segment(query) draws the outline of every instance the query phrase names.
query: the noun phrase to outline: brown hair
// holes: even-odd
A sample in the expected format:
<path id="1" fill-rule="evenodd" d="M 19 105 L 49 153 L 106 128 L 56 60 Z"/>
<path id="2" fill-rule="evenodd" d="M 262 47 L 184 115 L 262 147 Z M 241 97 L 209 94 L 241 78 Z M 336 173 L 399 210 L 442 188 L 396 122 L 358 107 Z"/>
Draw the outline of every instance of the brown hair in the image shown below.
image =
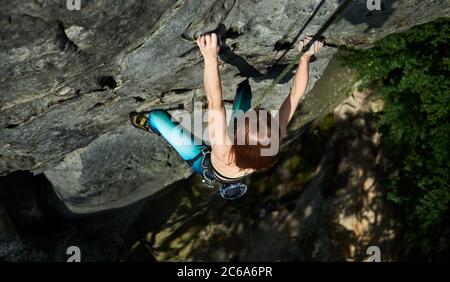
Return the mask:
<path id="1" fill-rule="evenodd" d="M 272 130 L 272 125 L 278 126 L 269 112 L 262 108 L 251 110 L 256 112 L 257 122 L 255 127 L 256 131 L 251 132 L 250 125 L 250 121 L 246 114 L 234 120 L 234 142 L 231 149 L 233 159 L 236 165 L 240 168 L 245 169 L 266 170 L 272 167 L 278 159 L 279 151 L 273 156 L 262 156 L 261 152 L 262 150 L 271 148 L 272 144 L 271 132 Z M 260 131 L 265 125 L 266 131 L 265 138 L 260 140 Z M 244 126 L 238 127 L 238 119 L 244 119 Z M 265 124 L 261 124 L 260 114 L 264 114 L 263 119 L 267 121 Z M 241 141 L 245 135 L 245 144 Z M 251 144 L 250 139 L 253 139 L 253 144 Z M 280 137 L 280 132 L 278 129 L 278 133 Z M 240 139 L 242 144 L 238 143 Z"/>

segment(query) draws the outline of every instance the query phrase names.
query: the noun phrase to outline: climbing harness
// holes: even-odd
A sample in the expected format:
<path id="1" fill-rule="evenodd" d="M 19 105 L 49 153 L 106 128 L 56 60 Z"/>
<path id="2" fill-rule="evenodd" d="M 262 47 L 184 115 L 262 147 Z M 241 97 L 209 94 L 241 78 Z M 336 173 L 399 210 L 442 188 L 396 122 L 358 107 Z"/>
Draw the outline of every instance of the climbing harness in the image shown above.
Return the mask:
<path id="1" fill-rule="evenodd" d="M 206 184 L 209 189 L 213 189 L 217 183 L 219 186 L 219 193 L 224 199 L 229 200 L 233 200 L 241 197 L 245 194 L 247 190 L 247 186 L 240 182 L 228 183 L 224 183 L 217 180 L 214 176 L 211 160 L 211 147 L 204 147 L 199 155 L 196 157 L 194 161 L 200 157 L 201 157 L 201 166 L 203 170 L 202 174 L 203 178 L 202 182 Z"/>
<path id="2" fill-rule="evenodd" d="M 328 28 L 340 15 L 348 6 L 353 0 L 345 0 L 345 2 L 339 6 L 336 10 L 319 30 L 312 38 L 310 42 L 303 47 L 302 51 L 298 53 L 285 69 L 273 80 L 271 84 L 256 100 L 254 104 L 253 108 L 256 108 L 261 105 L 266 96 L 273 92 L 274 87 L 292 70 L 295 65 L 307 50 L 311 47 L 314 42 L 320 38 L 320 37 Z M 295 40 L 289 48 L 285 53 L 287 53 L 295 44 Z M 320 7 L 322 3 L 318 5 Z"/>
<path id="3" fill-rule="evenodd" d="M 210 161 L 211 163 L 210 157 L 211 153 L 211 149 L 208 147 L 204 147 L 201 152 L 202 155 L 201 166 L 203 170 L 203 175 L 202 173 L 203 178 L 202 182 L 206 184 L 208 188 L 212 189 L 213 188 L 216 181 L 211 173 L 210 166 L 211 166 Z"/>

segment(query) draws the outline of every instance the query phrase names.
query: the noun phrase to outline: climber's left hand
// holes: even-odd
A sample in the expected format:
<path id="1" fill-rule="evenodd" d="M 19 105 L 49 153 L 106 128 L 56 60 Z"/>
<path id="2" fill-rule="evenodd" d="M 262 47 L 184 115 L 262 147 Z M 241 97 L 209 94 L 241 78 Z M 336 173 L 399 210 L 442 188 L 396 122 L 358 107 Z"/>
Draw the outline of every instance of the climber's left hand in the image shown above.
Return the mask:
<path id="1" fill-rule="evenodd" d="M 321 40 L 317 40 L 315 41 L 314 41 L 310 48 L 303 54 L 306 56 L 313 56 L 318 53 L 320 49 L 324 46 L 324 42 Z M 309 44 L 313 38 L 314 37 L 308 36 L 307 36 L 300 41 L 298 47 L 298 51 L 301 52 L 305 46 Z"/>

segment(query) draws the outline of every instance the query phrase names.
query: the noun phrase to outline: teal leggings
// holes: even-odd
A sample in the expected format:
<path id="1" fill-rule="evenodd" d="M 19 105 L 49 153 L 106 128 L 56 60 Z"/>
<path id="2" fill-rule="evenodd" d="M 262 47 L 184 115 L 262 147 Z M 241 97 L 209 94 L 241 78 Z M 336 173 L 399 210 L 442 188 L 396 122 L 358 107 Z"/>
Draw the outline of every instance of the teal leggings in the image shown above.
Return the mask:
<path id="1" fill-rule="evenodd" d="M 202 142 L 200 143 L 195 141 L 194 135 L 180 126 L 178 122 L 174 121 L 171 116 L 167 111 L 160 109 L 150 110 L 148 115 L 149 125 L 152 131 L 162 136 L 178 153 L 182 158 L 190 164 L 195 172 L 201 175 L 203 174 L 203 169 L 201 165 L 202 158 L 197 158 L 193 163 L 188 161 L 195 159 L 207 145 Z M 250 108 L 252 95 L 250 86 L 247 79 L 245 81 L 239 84 L 237 89 L 235 98 L 233 104 L 233 116 L 231 120 L 232 122 L 234 118 L 234 115 L 240 111 L 247 112 Z"/>

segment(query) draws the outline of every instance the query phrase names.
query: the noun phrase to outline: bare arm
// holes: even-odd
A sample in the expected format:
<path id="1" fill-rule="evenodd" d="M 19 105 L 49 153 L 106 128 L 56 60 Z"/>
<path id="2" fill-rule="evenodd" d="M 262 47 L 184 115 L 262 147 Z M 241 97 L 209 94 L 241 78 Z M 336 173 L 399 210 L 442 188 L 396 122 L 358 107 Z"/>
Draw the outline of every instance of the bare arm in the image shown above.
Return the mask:
<path id="1" fill-rule="evenodd" d="M 300 60 L 292 85 L 290 94 L 286 98 L 282 104 L 278 113 L 279 117 L 280 132 L 281 132 L 280 140 L 284 138 L 286 134 L 287 127 L 295 112 L 298 106 L 301 99 L 305 94 L 309 78 L 309 65 L 310 59 L 324 44 L 320 42 L 315 42 L 312 46 L 310 50 L 304 53 Z M 301 51 L 305 45 L 311 40 L 307 38 L 300 43 L 299 50 Z"/>
<path id="2" fill-rule="evenodd" d="M 197 40 L 198 45 L 204 58 L 204 85 L 208 103 L 208 121 L 209 135 L 213 154 L 219 159 L 226 162 L 231 148 L 231 144 L 228 139 L 227 132 L 226 117 L 225 110 L 223 105 L 221 84 L 218 66 L 218 54 L 220 47 L 220 38 L 218 38 L 216 34 L 212 33 L 211 35 L 200 36 Z"/>
<path id="3" fill-rule="evenodd" d="M 309 67 L 310 55 L 303 55 L 301 59 L 295 75 L 290 94 L 286 98 L 282 104 L 278 114 L 279 114 L 279 121 L 281 135 L 280 138 L 281 139 L 285 138 L 287 127 L 294 114 L 299 103 L 302 97 L 304 96 L 308 81 L 309 77 Z"/>

